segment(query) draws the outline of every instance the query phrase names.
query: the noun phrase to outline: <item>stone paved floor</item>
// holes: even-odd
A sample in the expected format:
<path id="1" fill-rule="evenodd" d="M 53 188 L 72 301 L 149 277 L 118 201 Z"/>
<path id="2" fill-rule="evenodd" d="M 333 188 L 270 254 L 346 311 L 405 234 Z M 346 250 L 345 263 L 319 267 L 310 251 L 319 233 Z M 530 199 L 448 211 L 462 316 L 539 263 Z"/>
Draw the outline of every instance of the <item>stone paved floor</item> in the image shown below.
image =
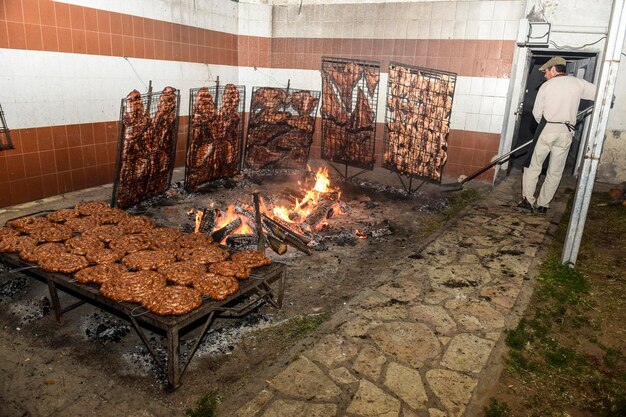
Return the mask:
<path id="1" fill-rule="evenodd" d="M 496 381 L 504 329 L 514 326 L 531 293 L 535 267 L 554 218 L 558 218 L 563 209 L 564 201 L 554 204 L 547 216 L 522 214 L 513 209 L 519 193 L 519 175 L 506 179 L 439 233 L 423 250 L 420 257 L 407 258 L 394 281 L 381 283 L 366 289 L 328 321 L 331 331 L 304 350 L 285 352 L 286 365 L 267 378 L 264 373 L 243 389 L 251 400 L 242 407 L 235 397 L 221 406 L 219 416 L 252 417 L 418 417 L 470 416 L 481 415 L 482 403 L 491 383 Z M 0 222 L 12 217 L 21 210 L 37 207 L 41 202 L 34 202 L 0 212 Z M 100 188 L 72 194 L 72 198 L 91 200 L 111 190 Z M 58 208 L 69 206 L 65 196 L 46 200 L 46 207 Z M 133 415 L 162 415 L 148 412 L 144 404 Z"/>
<path id="2" fill-rule="evenodd" d="M 419 259 L 408 259 L 395 279 L 366 290 L 332 318 L 333 330 L 305 351 L 298 353 L 288 366 L 261 384 L 255 381 L 253 399 L 230 415 L 238 417 L 317 417 L 348 416 L 405 417 L 424 416 L 433 417 L 479 415 L 481 401 L 491 381 L 495 383 L 502 339 L 505 328 L 514 326 L 533 288 L 529 273 L 536 265 L 537 257 L 553 219 L 561 214 L 564 204 L 554 203 L 547 216 L 523 214 L 514 209 L 520 178 L 510 178 L 498 185 L 479 203 L 472 206 L 423 250 Z"/>

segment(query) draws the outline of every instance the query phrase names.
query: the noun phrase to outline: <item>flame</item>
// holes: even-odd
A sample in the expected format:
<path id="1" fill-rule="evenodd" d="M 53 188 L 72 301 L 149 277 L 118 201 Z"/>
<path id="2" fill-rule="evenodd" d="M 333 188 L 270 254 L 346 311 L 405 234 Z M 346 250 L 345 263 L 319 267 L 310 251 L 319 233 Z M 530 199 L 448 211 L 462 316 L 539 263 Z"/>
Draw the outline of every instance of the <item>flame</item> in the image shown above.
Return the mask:
<path id="1" fill-rule="evenodd" d="M 232 221 L 239 217 L 235 212 L 235 207 L 234 205 L 230 205 L 227 209 L 226 213 L 222 211 L 219 217 L 216 221 L 216 223 L 214 229 L 215 230 L 219 229 L 225 226 Z"/>
<path id="2" fill-rule="evenodd" d="M 316 183 L 313 189 L 321 193 L 325 193 L 331 191 L 329 188 L 330 182 L 328 175 L 328 168 L 324 167 L 325 168 L 319 168 L 316 174 Z"/>
<path id="3" fill-rule="evenodd" d="M 195 224 L 194 233 L 198 233 L 199 231 L 202 220 L 204 213 L 202 210 L 198 210 L 196 211 L 195 220 Z"/>
<path id="4" fill-rule="evenodd" d="M 319 203 L 319 201 L 323 194 L 336 191 L 336 190 L 330 187 L 330 180 L 327 167 L 320 167 L 315 175 L 316 181 L 314 186 L 310 189 L 306 190 L 302 199 L 296 199 L 293 209 L 283 206 L 277 206 L 272 209 L 272 215 L 289 223 L 299 223 L 305 220 Z M 337 207 L 337 212 L 341 211 Z"/>
<path id="5" fill-rule="evenodd" d="M 357 229 L 355 229 L 355 233 L 358 238 L 361 239 L 366 239 L 367 237 L 366 233 L 363 232 Z"/>
<path id="6" fill-rule="evenodd" d="M 249 226 L 247 222 L 250 221 L 246 216 L 236 213 L 234 205 L 230 205 L 225 212 L 220 212 L 220 215 L 213 230 L 217 230 L 225 226 L 238 218 L 240 218 L 242 222 L 241 226 L 231 232 L 231 234 L 253 234 L 254 230 Z M 225 244 L 227 236 L 219 243 Z"/>

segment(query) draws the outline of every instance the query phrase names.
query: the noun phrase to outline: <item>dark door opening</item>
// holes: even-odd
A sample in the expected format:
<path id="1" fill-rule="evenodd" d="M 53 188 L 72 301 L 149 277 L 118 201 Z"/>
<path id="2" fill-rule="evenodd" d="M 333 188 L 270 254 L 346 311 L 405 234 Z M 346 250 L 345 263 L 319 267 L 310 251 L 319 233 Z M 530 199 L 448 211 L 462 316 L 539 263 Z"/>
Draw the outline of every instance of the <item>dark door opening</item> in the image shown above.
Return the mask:
<path id="1" fill-rule="evenodd" d="M 540 86 L 546 81 L 539 68 L 553 56 L 563 56 L 567 61 L 567 74 L 593 82 L 597 59 L 597 53 L 581 52 L 572 52 L 549 50 L 530 50 L 531 54 L 523 100 L 520 113 L 518 113 L 519 121 L 519 127 L 513 139 L 512 150 L 532 139 L 538 125 L 532 114 L 532 109 Z M 573 139 L 567 160 L 564 175 L 572 175 L 575 169 L 585 120 L 578 127 Z M 510 162 L 509 168 L 522 169 L 527 156 L 528 147 L 515 153 Z M 582 99 L 579 110 L 589 107 L 592 103 Z M 544 173 L 548 162 L 548 158 L 544 166 Z"/>

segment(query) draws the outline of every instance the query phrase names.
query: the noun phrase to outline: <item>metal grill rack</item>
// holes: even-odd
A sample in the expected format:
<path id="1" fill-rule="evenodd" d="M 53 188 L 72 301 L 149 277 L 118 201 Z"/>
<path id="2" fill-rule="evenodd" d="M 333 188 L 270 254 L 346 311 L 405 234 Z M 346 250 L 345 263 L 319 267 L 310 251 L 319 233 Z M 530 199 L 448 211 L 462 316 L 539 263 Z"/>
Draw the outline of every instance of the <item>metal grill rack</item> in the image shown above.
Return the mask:
<path id="1" fill-rule="evenodd" d="M 322 116 L 322 158 L 330 162 L 334 169 L 342 176 L 348 179 L 348 166 L 358 167 L 363 170 L 351 177 L 357 176 L 364 171 L 373 169 L 375 161 L 374 153 L 375 149 L 376 120 L 380 71 L 380 62 L 340 58 L 322 57 L 322 89 L 323 93 Z M 343 173 L 332 164 L 337 163 L 346 165 Z"/>
<path id="2" fill-rule="evenodd" d="M 193 192 L 201 185 L 215 179 L 231 177 L 238 173 L 241 168 L 241 157 L 243 150 L 244 117 L 245 103 L 245 86 L 237 86 L 230 84 L 221 87 L 217 82 L 215 86 L 190 89 L 188 136 L 186 154 L 186 162 L 184 186 L 186 191 Z"/>
<path id="3" fill-rule="evenodd" d="M 389 69 L 383 148 L 383 166 L 393 172 L 409 177 L 409 186 L 404 185 L 408 193 L 412 193 L 412 178 L 420 178 L 424 181 L 440 182 L 442 169 L 447 159 L 447 140 L 450 127 L 450 117 L 457 74 L 398 63 L 391 61 Z"/>
<path id="4" fill-rule="evenodd" d="M 286 277 L 286 265 L 277 262 L 255 269 L 254 273 L 245 281 L 239 281 L 240 285 L 239 290 L 225 300 L 219 301 L 204 299 L 202 305 L 188 313 L 178 316 L 161 316 L 147 311 L 137 312 L 143 309 L 132 303 L 115 301 L 105 297 L 100 292 L 97 284 L 80 284 L 71 275 L 47 272 L 36 266 L 22 260 L 17 254 L 7 253 L 0 253 L 0 263 L 21 271 L 25 274 L 43 281 L 48 285 L 50 297 L 56 320 L 60 324 L 62 314 L 87 302 L 116 313 L 128 319 L 133 325 L 138 335 L 158 365 L 167 376 L 167 390 L 174 390 L 181 386 L 181 378 L 206 333 L 218 317 L 241 317 L 248 313 L 261 302 L 265 301 L 277 309 L 282 308 Z M 167 351 L 167 358 L 164 362 L 158 354 L 159 345 L 149 339 L 148 329 L 165 333 L 167 341 L 159 347 Z M 192 323 L 197 323 L 200 329 L 195 332 L 195 344 L 185 351 L 181 352 L 181 337 L 193 330 Z M 61 306 L 58 294 L 58 287 L 79 300 L 67 306 Z"/>
<path id="5" fill-rule="evenodd" d="M 315 126 L 318 105 L 321 91 L 266 87 L 254 87 L 252 94 L 244 160 L 247 168 L 256 170 L 265 168 L 278 169 L 305 169 L 309 157 Z"/>
<path id="6" fill-rule="evenodd" d="M 178 122 L 180 91 L 167 86 L 163 91 L 152 93 L 150 88 L 148 93 L 142 95 L 134 89 L 121 103 L 116 171 L 111 206 L 125 208 L 132 206 L 147 198 L 163 194 L 170 184 L 175 161 L 175 154 L 178 130 Z"/>
<path id="7" fill-rule="evenodd" d="M 4 150 L 13 149 L 14 147 L 11 140 L 10 131 L 8 127 L 5 119 L 3 110 L 0 104 L 0 150 Z"/>

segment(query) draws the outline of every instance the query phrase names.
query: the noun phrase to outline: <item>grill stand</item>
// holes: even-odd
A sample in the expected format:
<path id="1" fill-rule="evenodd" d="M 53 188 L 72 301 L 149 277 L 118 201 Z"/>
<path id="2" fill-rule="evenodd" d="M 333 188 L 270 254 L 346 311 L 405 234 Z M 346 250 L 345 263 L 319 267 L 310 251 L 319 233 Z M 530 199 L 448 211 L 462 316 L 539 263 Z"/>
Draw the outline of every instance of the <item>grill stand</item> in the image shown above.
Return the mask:
<path id="1" fill-rule="evenodd" d="M 409 182 L 408 187 L 405 183 L 400 173 L 396 172 L 396 174 L 398 177 L 403 186 L 403 187 L 407 193 L 407 196 L 411 195 L 420 189 L 426 182 L 426 180 L 423 180 L 419 185 L 414 188 L 412 188 L 412 184 L 413 176 L 409 176 Z"/>
<path id="2" fill-rule="evenodd" d="M 241 285 L 239 292 L 223 301 L 204 300 L 202 306 L 182 316 L 159 316 L 149 312 L 136 314 L 136 304 L 113 301 L 99 294 L 98 287 L 79 283 L 67 275 L 45 272 L 38 268 L 24 269 L 23 273 L 46 282 L 48 287 L 52 305 L 57 323 L 62 325 L 62 314 L 79 306 L 90 300 L 96 305 L 105 305 L 128 318 L 142 341 L 159 367 L 167 376 L 166 391 L 171 392 L 181 386 L 180 380 L 206 333 L 216 318 L 221 317 L 229 318 L 242 316 L 248 313 L 262 301 L 267 301 L 273 308 L 280 309 L 283 303 L 286 278 L 286 268 L 284 264 L 274 263 L 266 267 L 259 268 L 262 272 L 252 274 L 248 280 L 240 281 Z M 167 353 L 167 363 L 164 364 L 157 354 L 154 346 L 150 344 L 145 331 L 139 323 L 140 321 L 165 331 L 167 339 L 165 346 Z M 180 358 L 180 331 L 187 326 L 200 320 L 204 320 L 193 346 L 187 353 L 187 357 L 182 364 Z M 21 268 L 30 265 L 20 259 L 16 254 L 0 254 L 0 262 L 11 267 Z M 80 301 L 62 308 L 58 295 L 58 285 Z M 248 295 L 257 295 L 253 299 L 240 306 L 228 306 Z M 269 285 L 278 281 L 278 288 L 274 289 Z"/>

